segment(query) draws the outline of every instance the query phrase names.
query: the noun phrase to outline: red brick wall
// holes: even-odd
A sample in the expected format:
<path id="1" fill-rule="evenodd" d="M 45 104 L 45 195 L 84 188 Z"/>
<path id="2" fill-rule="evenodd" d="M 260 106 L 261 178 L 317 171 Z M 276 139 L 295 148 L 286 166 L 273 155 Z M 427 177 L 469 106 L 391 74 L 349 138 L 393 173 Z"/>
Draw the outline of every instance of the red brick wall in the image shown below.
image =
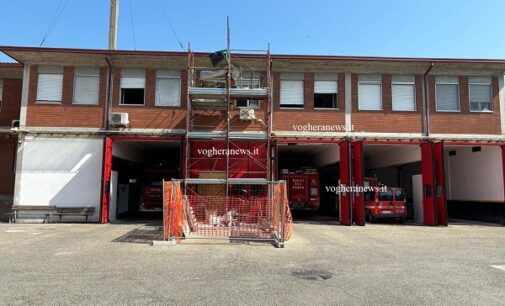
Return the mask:
<path id="1" fill-rule="evenodd" d="M 17 138 L 9 136 L 10 137 L 6 139 L 4 136 L 0 136 L 0 195 L 12 195 L 14 191 L 14 183 L 15 175 L 13 171 L 14 164 L 14 160 Z"/>
<path id="2" fill-rule="evenodd" d="M 2 105 L 0 113 L 0 126 L 9 127 L 11 126 L 12 120 L 16 120 L 19 119 L 20 113 L 20 108 L 22 88 L 22 79 L 3 79 L 3 95 L 0 99 L 2 100 Z"/>
<path id="3" fill-rule="evenodd" d="M 338 110 L 314 110 L 314 73 L 305 73 L 304 78 L 304 109 L 280 109 L 280 73 L 274 73 L 273 96 L 274 109 L 273 118 L 273 131 L 295 131 L 292 125 L 304 125 L 309 123 L 312 125 L 336 125 L 345 126 L 345 74 L 339 74 L 338 91 Z"/>
<path id="4" fill-rule="evenodd" d="M 112 112 L 126 112 L 129 114 L 130 128 L 170 129 L 185 129 L 186 104 L 187 80 L 187 70 L 181 70 L 181 107 L 165 107 L 155 106 L 156 71 L 148 69 L 146 71 L 145 106 L 136 106 L 120 105 L 120 90 L 121 68 L 115 68 L 113 74 L 113 91 Z"/>
<path id="5" fill-rule="evenodd" d="M 428 76 L 430 123 L 430 133 L 443 134 L 447 133 L 464 134 L 500 134 L 501 132 L 498 77 L 492 76 L 492 89 L 493 109 L 493 113 L 469 112 L 469 99 L 468 76 L 459 76 L 460 112 L 436 112 L 435 89 L 435 76 Z"/>
<path id="6" fill-rule="evenodd" d="M 371 132 L 402 133 L 422 133 L 422 81 L 423 77 L 420 75 L 416 75 L 416 111 L 392 111 L 392 76 L 388 74 L 382 75 L 382 100 L 383 110 L 377 111 L 373 111 L 359 110 L 358 105 L 358 74 L 351 74 L 351 87 L 353 111 L 352 114 L 352 124 L 355 132 Z"/>
<path id="7" fill-rule="evenodd" d="M 27 114 L 27 126 L 44 127 L 74 127 L 99 128 L 103 126 L 103 114 L 106 95 L 107 69 L 104 67 L 100 68 L 99 95 L 99 105 L 72 105 L 73 97 L 74 67 L 64 67 L 63 74 L 63 81 L 62 104 L 45 104 L 36 102 L 37 90 L 37 82 L 38 78 L 37 73 L 37 66 L 33 65 L 30 70 L 30 78 Z"/>

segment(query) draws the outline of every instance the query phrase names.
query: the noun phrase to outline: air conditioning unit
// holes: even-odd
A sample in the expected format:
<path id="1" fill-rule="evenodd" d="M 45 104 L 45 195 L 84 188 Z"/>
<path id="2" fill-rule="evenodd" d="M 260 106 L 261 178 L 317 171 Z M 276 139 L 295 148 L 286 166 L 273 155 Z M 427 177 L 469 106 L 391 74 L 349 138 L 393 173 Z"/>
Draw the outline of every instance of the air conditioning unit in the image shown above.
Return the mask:
<path id="1" fill-rule="evenodd" d="M 248 121 L 257 119 L 256 118 L 255 115 L 255 110 L 251 108 L 241 108 L 240 111 L 240 120 Z"/>
<path id="2" fill-rule="evenodd" d="M 110 126 L 115 127 L 127 127 L 129 124 L 129 120 L 128 113 L 111 113 L 110 122 Z"/>
<path id="3" fill-rule="evenodd" d="M 11 128 L 19 128 L 20 126 L 20 121 L 18 120 L 12 120 L 11 124 Z"/>

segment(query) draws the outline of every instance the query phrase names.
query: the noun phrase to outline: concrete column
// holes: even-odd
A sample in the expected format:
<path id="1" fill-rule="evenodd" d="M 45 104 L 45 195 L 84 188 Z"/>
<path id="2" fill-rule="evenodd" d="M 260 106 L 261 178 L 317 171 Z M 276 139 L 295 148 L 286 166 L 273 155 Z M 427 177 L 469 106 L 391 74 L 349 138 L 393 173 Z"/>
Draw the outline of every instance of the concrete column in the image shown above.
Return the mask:
<path id="1" fill-rule="evenodd" d="M 346 132 L 352 132 L 352 90 L 351 92 L 352 87 L 351 78 L 351 74 L 349 73 L 345 73 L 345 118 Z"/>
<path id="2" fill-rule="evenodd" d="M 502 136 L 503 135 L 505 135 L 505 96 L 504 79 L 505 75 L 501 75 L 498 77 L 499 89 L 499 93 L 500 109 L 501 129 Z"/>

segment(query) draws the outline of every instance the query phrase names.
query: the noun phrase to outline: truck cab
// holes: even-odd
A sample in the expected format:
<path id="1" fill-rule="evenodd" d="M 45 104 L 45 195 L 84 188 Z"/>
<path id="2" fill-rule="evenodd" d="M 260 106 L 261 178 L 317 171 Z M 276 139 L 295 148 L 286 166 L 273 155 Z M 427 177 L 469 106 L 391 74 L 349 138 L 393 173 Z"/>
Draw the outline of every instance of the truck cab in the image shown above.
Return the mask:
<path id="1" fill-rule="evenodd" d="M 407 208 L 404 190 L 402 188 L 392 187 L 377 187 L 372 191 L 365 193 L 365 214 L 368 221 L 374 221 L 378 219 L 394 219 L 402 221 L 405 221 L 407 217 Z"/>

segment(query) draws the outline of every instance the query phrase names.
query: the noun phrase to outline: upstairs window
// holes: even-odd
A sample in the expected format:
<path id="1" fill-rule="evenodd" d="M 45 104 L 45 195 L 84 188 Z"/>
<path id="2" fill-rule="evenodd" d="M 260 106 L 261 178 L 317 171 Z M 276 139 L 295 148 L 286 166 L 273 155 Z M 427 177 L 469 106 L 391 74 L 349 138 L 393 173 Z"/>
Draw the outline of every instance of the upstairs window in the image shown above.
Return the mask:
<path id="1" fill-rule="evenodd" d="M 460 111 L 459 94 L 459 86 L 458 77 L 454 76 L 436 76 L 436 111 Z"/>
<path id="2" fill-rule="evenodd" d="M 167 106 L 176 107 L 180 106 L 181 96 L 181 84 L 180 71 L 166 70 L 157 70 L 156 83 L 156 99 L 155 106 Z"/>
<path id="3" fill-rule="evenodd" d="M 338 74 L 315 74 L 314 89 L 314 108 L 327 109 L 338 109 Z"/>
<path id="4" fill-rule="evenodd" d="M 416 111 L 415 100 L 415 77 L 410 75 L 396 75 L 392 77 L 392 111 Z"/>
<path id="5" fill-rule="evenodd" d="M 73 103 L 81 105 L 97 105 L 99 97 L 99 67 L 75 67 L 74 86 L 74 96 Z"/>
<path id="6" fill-rule="evenodd" d="M 492 111 L 492 96 L 491 77 L 470 76 L 469 81 L 470 109 L 470 111 L 475 112 L 488 112 Z"/>
<path id="7" fill-rule="evenodd" d="M 121 79 L 120 84 L 121 92 L 120 105 L 144 105 L 145 83 L 145 69 L 129 68 L 122 68 L 121 71 Z"/>
<path id="8" fill-rule="evenodd" d="M 287 108 L 304 108 L 304 77 L 303 73 L 282 73 L 280 83 L 280 106 Z"/>
<path id="9" fill-rule="evenodd" d="M 258 100 L 251 100 L 243 99 L 239 99 L 237 100 L 236 101 L 236 107 L 241 108 L 256 108 L 254 109 L 260 108 L 260 101 Z"/>
<path id="10" fill-rule="evenodd" d="M 243 72 L 240 76 L 236 81 L 236 86 L 242 88 L 260 88 L 260 73 L 258 72 Z"/>
<path id="11" fill-rule="evenodd" d="M 38 70 L 37 93 L 37 102 L 46 103 L 61 103 L 62 99 L 63 75 L 63 67 L 59 66 L 39 66 Z"/>
<path id="12" fill-rule="evenodd" d="M 359 110 L 382 110 L 382 88 L 381 75 L 360 75 L 358 85 L 358 106 Z"/>

